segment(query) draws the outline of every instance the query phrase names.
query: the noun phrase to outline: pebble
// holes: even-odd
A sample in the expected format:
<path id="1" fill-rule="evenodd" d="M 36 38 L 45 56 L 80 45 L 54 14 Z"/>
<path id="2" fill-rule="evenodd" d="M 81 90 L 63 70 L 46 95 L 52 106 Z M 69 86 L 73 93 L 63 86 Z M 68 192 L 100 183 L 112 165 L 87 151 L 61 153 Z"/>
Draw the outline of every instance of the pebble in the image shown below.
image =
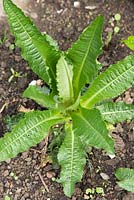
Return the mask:
<path id="1" fill-rule="evenodd" d="M 96 6 L 92 5 L 93 6 L 85 6 L 85 9 L 92 10 L 96 9 Z"/>
<path id="2" fill-rule="evenodd" d="M 29 15 L 34 19 L 37 19 L 38 17 L 37 13 L 33 12 Z"/>
<path id="3" fill-rule="evenodd" d="M 80 2 L 78 1 L 74 1 L 74 7 L 76 8 L 80 8 Z"/>
<path id="4" fill-rule="evenodd" d="M 100 176 L 105 180 L 107 180 L 111 178 L 105 173 L 100 173 Z"/>
<path id="5" fill-rule="evenodd" d="M 9 171 L 7 170 L 5 170 L 3 174 L 5 177 L 9 175 Z"/>
<path id="6" fill-rule="evenodd" d="M 56 174 L 53 172 L 50 171 L 46 173 L 47 178 L 52 179 L 54 177 L 55 177 Z"/>
<path id="7" fill-rule="evenodd" d="M 84 197 L 85 200 L 91 199 L 90 198 L 89 196 L 85 194 Z"/>

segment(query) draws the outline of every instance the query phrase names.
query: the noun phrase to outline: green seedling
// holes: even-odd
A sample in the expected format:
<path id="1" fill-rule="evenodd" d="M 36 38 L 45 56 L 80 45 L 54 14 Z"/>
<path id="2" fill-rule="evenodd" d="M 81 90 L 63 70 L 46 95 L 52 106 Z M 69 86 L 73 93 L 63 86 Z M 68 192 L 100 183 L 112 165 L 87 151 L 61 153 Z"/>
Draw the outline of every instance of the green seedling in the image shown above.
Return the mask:
<path id="1" fill-rule="evenodd" d="M 11 198 L 10 197 L 6 195 L 4 200 L 11 200 Z"/>
<path id="2" fill-rule="evenodd" d="M 6 29 L 4 32 L 3 38 L 0 38 L 0 45 L 3 45 L 8 39 Z"/>
<path id="3" fill-rule="evenodd" d="M 16 71 L 12 68 L 10 68 L 11 74 L 11 75 L 8 80 L 9 83 L 13 81 L 12 80 L 15 78 L 19 78 L 22 77 L 21 73 Z"/>
<path id="4" fill-rule="evenodd" d="M 96 187 L 95 192 L 96 190 L 97 195 L 98 194 L 104 195 L 104 191 L 102 187 Z"/>
<path id="5" fill-rule="evenodd" d="M 117 12 L 114 16 L 114 18 L 118 23 L 121 19 L 121 15 L 118 13 Z"/>
<path id="6" fill-rule="evenodd" d="M 110 18 L 109 23 L 111 25 L 111 29 L 110 27 L 109 29 L 105 43 L 106 48 L 108 48 L 109 45 L 112 39 L 114 33 L 115 35 L 119 33 L 120 29 L 120 25 L 121 15 L 118 13 L 113 16 L 115 17 Z"/>
<path id="7" fill-rule="evenodd" d="M 114 34 L 118 34 L 120 30 L 120 25 L 121 15 L 118 13 L 114 15 L 114 18 L 116 22 L 116 24 L 114 28 Z"/>
<path id="8" fill-rule="evenodd" d="M 10 174 L 11 178 L 12 176 L 14 180 L 18 180 L 18 178 L 12 171 Z"/>
<path id="9" fill-rule="evenodd" d="M 108 155 L 114 155 L 114 142 L 110 135 L 105 122 L 112 124 L 134 118 L 134 105 L 128 105 L 123 102 L 113 103 L 111 99 L 116 97 L 132 86 L 134 79 L 134 56 L 130 55 L 115 64 L 111 65 L 105 72 L 99 72 L 102 66 L 97 60 L 98 56 L 102 53 L 102 39 L 103 17 L 99 16 L 82 32 L 78 40 L 65 52 L 60 51 L 53 39 L 49 37 L 45 34 L 41 34 L 36 27 L 31 21 L 11 0 L 4 0 L 4 7 L 12 31 L 16 39 L 16 43 L 22 50 L 22 55 L 24 59 L 28 61 L 30 67 L 45 83 L 45 85 L 49 85 L 49 93 L 46 94 L 42 88 L 36 85 L 31 85 L 24 91 L 23 96 L 32 99 L 45 108 L 43 109 L 25 113 L 24 118 L 19 121 L 13 128 L 11 132 L 6 133 L 0 140 L 0 162 L 14 157 L 19 153 L 27 150 L 31 147 L 37 144 L 53 133 L 54 126 L 63 126 L 62 131 L 57 132 L 60 136 L 64 132 L 63 138 L 58 138 L 56 142 L 59 146 L 57 157 L 58 162 L 61 167 L 60 179 L 57 181 L 63 185 L 65 195 L 71 197 L 75 188 L 75 183 L 81 181 L 86 161 L 86 150 L 90 147 L 94 147 L 98 149 L 104 149 Z M 86 90 L 81 90 L 88 85 Z"/>

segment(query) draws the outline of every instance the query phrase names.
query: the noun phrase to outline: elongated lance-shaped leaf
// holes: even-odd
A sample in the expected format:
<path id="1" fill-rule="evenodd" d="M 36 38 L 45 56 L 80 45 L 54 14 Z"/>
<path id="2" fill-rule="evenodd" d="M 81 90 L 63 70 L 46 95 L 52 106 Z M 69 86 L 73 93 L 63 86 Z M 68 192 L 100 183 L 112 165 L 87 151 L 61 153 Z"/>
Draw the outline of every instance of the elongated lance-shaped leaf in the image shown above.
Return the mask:
<path id="1" fill-rule="evenodd" d="M 117 182 L 119 186 L 123 188 L 128 191 L 133 192 L 134 192 L 134 169 L 126 168 L 120 168 L 116 170 L 115 175 L 119 181 Z"/>
<path id="2" fill-rule="evenodd" d="M 82 144 L 79 138 L 72 129 L 71 124 L 69 128 L 68 126 L 66 130 L 66 135 L 62 145 L 59 151 L 58 158 L 59 163 L 61 166 L 61 172 L 59 182 L 63 184 L 64 189 L 64 193 L 69 197 L 71 197 L 74 191 L 75 183 L 80 181 L 82 177 L 83 173 L 83 169 L 85 165 L 86 161 L 85 156 L 85 152 Z"/>
<path id="3" fill-rule="evenodd" d="M 25 97 L 29 98 L 33 100 L 39 104 L 45 107 L 50 108 L 54 108 L 55 106 L 55 102 L 52 95 L 50 94 L 46 94 L 44 90 L 45 90 L 44 87 L 42 88 L 39 86 L 33 85 L 29 85 L 29 87 L 24 91 L 23 96 L 24 97 Z"/>
<path id="4" fill-rule="evenodd" d="M 64 57 L 65 56 L 61 56 L 61 57 L 58 62 L 56 67 L 57 69 L 57 87 L 59 92 L 59 96 L 62 100 L 64 102 L 70 101 L 70 103 L 73 99 L 73 88 L 72 84 L 73 72 L 73 66 L 67 63 L 67 62 Z"/>
<path id="5" fill-rule="evenodd" d="M 78 95 L 81 89 L 85 84 L 86 83 L 91 83 L 96 76 L 100 67 L 100 66 L 97 62 L 97 58 L 100 54 L 102 50 L 102 36 L 103 18 L 102 16 L 98 16 L 91 24 L 91 25 L 86 28 L 80 36 L 78 40 L 79 41 L 76 41 L 68 51 L 67 53 L 67 57 L 71 60 L 74 67 L 73 85 L 75 93 L 75 96 L 79 96 Z"/>
<path id="6" fill-rule="evenodd" d="M 78 138 L 78 136 L 79 136 L 83 144 L 87 146 L 92 146 L 100 149 L 101 148 L 107 151 L 108 153 L 113 154 L 114 152 L 114 144 L 112 138 L 108 135 L 108 131 L 99 111 L 100 110 L 94 109 L 89 110 L 82 108 L 81 108 L 80 112 L 76 112 L 72 113 L 73 127 L 74 131 Z"/>
<path id="7" fill-rule="evenodd" d="M 20 47 L 22 50 L 22 57 L 26 60 L 27 60 L 31 68 L 38 76 L 44 80 L 49 84 L 51 82 L 52 87 L 55 91 L 56 89 L 56 64 L 59 58 L 59 53 L 54 47 L 49 44 L 47 37 L 43 36 L 37 29 L 35 25 L 31 22 L 29 18 L 25 16 L 23 12 L 14 4 L 13 4 L 11 0 L 4 0 L 4 7 L 6 14 L 7 14 L 9 23 L 11 27 L 12 32 L 14 35 L 16 39 L 16 45 Z"/>
<path id="8" fill-rule="evenodd" d="M 108 103 L 104 103 L 101 105 L 96 107 L 98 108 L 101 113 L 104 120 L 108 122 L 113 124 L 115 123 L 122 122 L 126 120 L 129 120 L 134 119 L 134 105 L 123 103 L 125 102 L 119 102 L 115 103 L 111 102 L 106 102 Z"/>
<path id="9" fill-rule="evenodd" d="M 88 108 L 89 108 L 95 104 L 96 103 L 102 101 L 106 99 L 113 98 L 121 94 L 122 93 L 132 85 L 134 81 L 134 57 L 132 54 L 121 61 L 117 62 L 117 63 L 112 65 L 104 72 L 99 75 L 95 80 L 82 98 L 81 102 L 81 106 Z"/>
<path id="10" fill-rule="evenodd" d="M 7 132 L 3 138 L 0 138 L 0 161 L 3 161 L 14 157 L 19 153 L 27 150 L 32 146 L 36 145 L 37 143 L 41 142 L 41 140 L 47 136 L 49 131 L 50 127 L 55 124 L 62 121 L 62 119 L 58 111 L 34 111 L 26 114 L 24 119 L 20 120 L 20 122 L 13 128 L 12 132 L 8 133 Z"/>

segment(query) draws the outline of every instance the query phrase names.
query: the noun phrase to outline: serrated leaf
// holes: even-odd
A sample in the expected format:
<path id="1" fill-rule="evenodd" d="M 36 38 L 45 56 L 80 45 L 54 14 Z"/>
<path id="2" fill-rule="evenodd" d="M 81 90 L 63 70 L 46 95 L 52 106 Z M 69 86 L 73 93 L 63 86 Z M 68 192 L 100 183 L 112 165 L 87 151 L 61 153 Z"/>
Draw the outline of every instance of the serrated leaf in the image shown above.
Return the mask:
<path id="1" fill-rule="evenodd" d="M 52 87 L 55 92 L 56 90 L 56 64 L 59 58 L 59 52 L 55 50 L 55 48 L 49 44 L 49 43 L 45 36 L 44 36 L 38 31 L 36 27 L 31 21 L 28 17 L 26 17 L 22 11 L 10 0 L 4 0 L 4 7 L 6 14 L 7 14 L 9 23 L 11 27 L 12 32 L 14 35 L 16 39 L 16 45 L 22 49 L 22 57 L 26 60 L 27 60 L 32 70 L 41 78 L 49 84 L 51 82 Z"/>
<path id="2" fill-rule="evenodd" d="M 39 86 L 34 85 L 33 87 L 33 85 L 29 85 L 29 87 L 24 91 L 23 96 L 24 97 L 29 98 L 33 100 L 38 103 L 38 104 L 48 108 L 54 108 L 55 106 L 55 102 L 52 95 L 50 94 L 46 94 L 44 90 Z"/>
<path id="3" fill-rule="evenodd" d="M 129 36 L 128 39 L 122 41 L 130 48 L 130 49 L 134 51 L 134 36 Z"/>
<path id="4" fill-rule="evenodd" d="M 94 109 L 89 110 L 82 108 L 81 108 L 80 112 L 75 113 L 72 113 L 73 127 L 75 134 L 80 137 L 83 144 L 87 146 L 92 146 L 100 149 L 101 148 L 105 150 L 110 154 L 113 154 L 114 152 L 114 144 L 112 138 L 108 135 L 108 131 L 99 111 L 100 110 Z"/>
<path id="5" fill-rule="evenodd" d="M 117 178 L 118 180 L 119 178 L 119 182 L 117 182 L 119 186 L 123 188 L 128 191 L 133 192 L 134 192 L 134 169 L 124 168 L 120 168 L 116 170 L 115 175 Z"/>
<path id="6" fill-rule="evenodd" d="M 85 94 L 81 99 L 81 106 L 88 108 L 92 107 L 92 106 L 98 102 L 102 101 L 106 99 L 113 98 L 121 94 L 133 84 L 134 80 L 134 57 L 132 54 L 121 61 L 117 62 L 117 63 L 112 65 L 104 72 L 99 75 L 92 84 Z"/>
<path id="7" fill-rule="evenodd" d="M 62 100 L 64 102 L 68 102 L 68 101 L 72 102 L 73 100 L 73 88 L 72 84 L 73 72 L 73 66 L 67 63 L 67 62 L 64 57 L 65 56 L 61 56 L 61 57 L 58 62 L 56 67 L 57 69 L 57 87 L 59 92 L 59 96 Z"/>
<path id="8" fill-rule="evenodd" d="M 98 16 L 83 32 L 80 36 L 78 40 L 79 41 L 76 41 L 68 51 L 67 53 L 67 57 L 71 60 L 74 67 L 73 88 L 74 86 L 75 96 L 79 96 L 78 95 L 81 89 L 85 84 L 86 83 L 91 83 L 96 76 L 100 67 L 97 62 L 97 57 L 101 54 L 102 50 L 102 39 L 101 39 L 103 23 L 103 18 L 102 16 Z"/>
<path id="9" fill-rule="evenodd" d="M 8 133 L 5 134 L 3 138 L 0 138 L 0 161 L 3 161 L 14 157 L 19 153 L 27 150 L 32 146 L 36 145 L 37 143 L 41 142 L 41 140 L 47 136 L 49 131 L 50 127 L 57 123 L 62 121 L 62 119 L 59 113 L 59 111 L 54 111 L 56 110 L 51 111 L 47 110 L 49 111 L 35 111 L 28 113 L 25 114 L 25 118 L 21 120 L 20 121 L 13 129 L 12 132 Z"/>
<path id="10" fill-rule="evenodd" d="M 59 151 L 58 155 L 58 159 L 59 163 L 61 166 L 61 171 L 60 178 L 58 182 L 62 183 L 64 188 L 64 193 L 69 197 L 71 197 L 74 191 L 75 185 L 75 183 L 80 181 L 82 177 L 83 173 L 83 169 L 85 165 L 86 161 L 85 156 L 85 152 L 82 144 L 79 138 L 80 137 L 77 137 L 74 131 L 75 130 L 72 130 L 71 126 L 66 129 L 66 135 L 62 145 Z"/>
<path id="11" fill-rule="evenodd" d="M 126 120 L 129 120 L 134 119 L 134 105 L 123 103 L 125 102 L 119 102 L 115 103 L 111 102 L 106 102 L 108 103 L 104 103 L 101 105 L 96 107 L 98 108 L 101 113 L 104 120 L 108 122 L 113 124 L 118 122 L 122 122 Z"/>

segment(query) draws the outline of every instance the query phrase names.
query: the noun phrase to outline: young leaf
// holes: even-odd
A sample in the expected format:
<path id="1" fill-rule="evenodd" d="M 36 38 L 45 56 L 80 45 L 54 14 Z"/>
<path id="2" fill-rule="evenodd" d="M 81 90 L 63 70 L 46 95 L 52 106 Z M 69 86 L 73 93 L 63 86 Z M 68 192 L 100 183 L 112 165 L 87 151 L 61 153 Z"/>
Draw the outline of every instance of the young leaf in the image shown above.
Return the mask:
<path id="1" fill-rule="evenodd" d="M 56 92 L 56 64 L 59 58 L 59 52 L 55 50 L 55 48 L 49 44 L 48 39 L 39 32 L 36 27 L 30 20 L 29 18 L 25 16 L 23 12 L 14 4 L 13 4 L 11 0 L 4 0 L 4 7 L 6 14 L 7 14 L 9 23 L 11 27 L 11 29 L 16 39 L 16 45 L 20 47 L 22 50 L 22 57 L 26 60 L 27 60 L 31 68 L 38 76 L 44 80 L 49 84 L 51 81 L 52 87 Z"/>
<path id="2" fill-rule="evenodd" d="M 61 57 L 58 62 L 56 67 L 57 69 L 57 86 L 59 93 L 59 97 L 63 100 L 61 101 L 66 102 L 70 100 L 71 102 L 73 99 L 73 89 L 72 85 L 73 71 L 73 66 L 67 63 L 67 62 L 64 57 L 65 56 L 61 56 Z"/>
<path id="3" fill-rule="evenodd" d="M 89 108 L 95 104 L 96 103 L 102 101 L 106 99 L 113 98 L 121 94 L 122 93 L 131 86 L 134 80 L 134 56 L 132 55 L 131 55 L 120 61 L 115 64 L 110 66 L 107 70 L 99 75 L 95 80 L 82 98 L 81 101 L 81 106 L 88 108 Z"/>
<path id="4" fill-rule="evenodd" d="M 119 178 L 119 182 L 117 182 L 119 186 L 123 188 L 128 191 L 133 192 L 134 192 L 134 169 L 124 168 L 120 168 L 116 170 L 115 175 L 117 178 L 118 180 Z"/>
<path id="5" fill-rule="evenodd" d="M 126 120 L 130 120 L 134 118 L 134 105 L 123 103 L 125 102 L 119 102 L 115 103 L 111 102 L 106 102 L 108 103 L 104 103 L 101 105 L 96 107 L 98 108 L 101 113 L 104 120 L 108 122 L 113 124 L 118 122 L 122 122 Z"/>
<path id="6" fill-rule="evenodd" d="M 96 63 L 97 58 L 100 54 L 102 50 L 102 39 L 101 39 L 103 23 L 103 18 L 102 16 L 98 16 L 91 24 L 91 25 L 86 28 L 80 36 L 77 42 L 73 44 L 71 48 L 69 49 L 67 53 L 67 57 L 71 60 L 74 67 L 73 85 L 75 93 L 75 96 L 79 96 L 78 95 L 81 89 L 85 84 L 86 83 L 91 83 L 96 76 L 97 75 L 99 66 L 97 62 Z"/>
<path id="7" fill-rule="evenodd" d="M 97 148 L 102 148 L 108 152 L 109 154 L 113 154 L 114 152 L 114 144 L 112 138 L 108 135 L 108 131 L 104 122 L 103 121 L 100 113 L 99 110 L 95 109 L 89 110 L 82 108 L 81 108 L 80 112 L 75 113 L 77 112 L 72 113 L 73 127 L 74 131 L 78 138 L 78 136 L 79 136 L 83 144 L 87 146 L 93 146 Z"/>
<path id="8" fill-rule="evenodd" d="M 128 39 L 122 41 L 130 48 L 130 49 L 134 51 L 134 36 L 129 36 Z"/>
<path id="9" fill-rule="evenodd" d="M 13 129 L 12 132 L 5 134 L 6 135 L 2 138 L 0 138 L 0 161 L 3 161 L 16 156 L 17 154 L 26 150 L 40 142 L 40 141 L 48 135 L 48 132 L 51 126 L 57 123 L 62 121 L 62 119 L 58 111 L 52 110 L 54 111 L 35 111 L 28 113 L 26 113 L 25 118 L 21 120 L 20 121 Z"/>
<path id="10" fill-rule="evenodd" d="M 35 85 L 29 85 L 29 87 L 24 91 L 23 96 L 24 97 L 29 98 L 35 101 L 39 104 L 43 106 L 48 108 L 51 107 L 49 108 L 54 108 L 55 106 L 55 102 L 52 95 L 50 94 L 46 94 L 43 89 L 43 88 L 40 87 Z"/>
<path id="11" fill-rule="evenodd" d="M 59 182 L 63 184 L 64 190 L 65 195 L 66 195 L 69 197 L 71 197 L 74 191 L 75 183 L 80 181 L 82 177 L 83 173 L 83 169 L 85 165 L 86 161 L 85 156 L 85 152 L 82 144 L 79 138 L 80 137 L 77 137 L 74 131 L 74 129 L 73 131 L 70 124 L 70 128 L 69 126 L 66 131 L 66 135 L 62 145 L 59 151 L 58 158 L 59 163 L 61 166 L 61 172 Z"/>

